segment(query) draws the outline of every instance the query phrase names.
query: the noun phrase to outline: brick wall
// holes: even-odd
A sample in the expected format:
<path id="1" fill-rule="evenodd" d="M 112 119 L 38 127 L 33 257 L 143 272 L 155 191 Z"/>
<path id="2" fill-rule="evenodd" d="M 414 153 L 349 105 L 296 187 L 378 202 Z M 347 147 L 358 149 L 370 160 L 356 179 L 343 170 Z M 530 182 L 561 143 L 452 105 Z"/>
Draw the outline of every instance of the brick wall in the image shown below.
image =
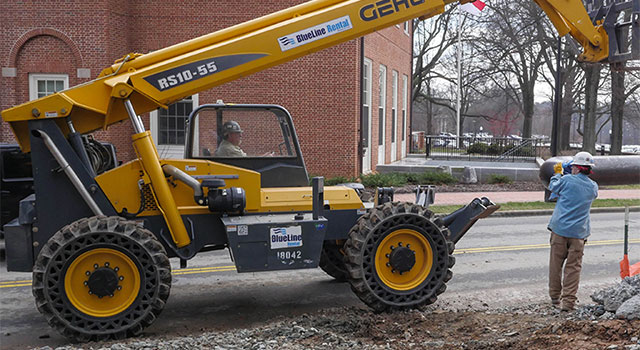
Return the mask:
<path id="1" fill-rule="evenodd" d="M 303 2 L 294 0 L 240 2 L 227 0 L 219 1 L 131 1 L 107 0 L 88 2 L 71 0 L 62 2 L 48 2 L 26 1 L 6 4 L 0 18 L 7 29 L 0 38 L 0 65 L 4 68 L 15 68 L 17 76 L 3 76 L 0 85 L 0 108 L 4 109 L 28 101 L 28 72 L 68 73 L 70 86 L 87 81 L 77 77 L 77 68 L 89 69 L 93 79 L 102 69 L 129 52 L 149 52 L 252 19 Z M 358 154 L 360 98 L 360 47 L 358 39 L 342 44 L 201 93 L 199 97 L 200 104 L 213 103 L 218 99 L 236 103 L 271 103 L 283 105 L 292 114 L 304 157 L 311 174 L 357 176 L 360 158 Z M 365 55 L 373 61 L 373 91 L 377 90 L 377 68 L 380 62 L 386 62 L 389 74 L 388 95 L 391 93 L 390 73 L 393 68 L 400 72 L 399 87 L 402 74 L 409 75 L 411 52 L 410 38 L 400 28 L 394 27 L 369 35 L 365 41 Z M 114 143 L 118 150 L 118 159 L 127 160 L 135 157 L 130 140 L 132 129 L 129 122 L 125 121 L 95 134 L 96 138 Z M 0 142 L 14 142 L 8 126 L 3 121 L 0 127 Z M 372 132 L 374 152 L 378 133 Z M 150 125 L 148 116 L 143 116 L 146 127 Z M 377 111 L 377 102 L 374 98 L 372 111 Z M 378 130 L 375 120 L 371 131 Z M 387 105 L 391 106 L 390 96 Z"/>
<path id="2" fill-rule="evenodd" d="M 391 158 L 392 82 L 392 70 L 398 71 L 398 82 L 396 143 L 397 141 L 396 159 L 401 159 L 402 121 L 402 76 L 406 75 L 408 79 L 407 84 L 407 120 L 404 131 L 406 135 L 410 134 L 409 122 L 410 110 L 410 97 L 411 57 L 411 43 L 410 36 L 404 32 L 403 25 L 386 28 L 365 37 L 365 57 L 372 61 L 372 89 L 371 108 L 372 120 L 371 125 L 372 163 L 375 170 L 375 164 L 380 163 L 378 159 L 378 143 L 379 137 L 378 133 L 379 121 L 378 115 L 379 101 L 379 88 L 380 64 L 386 65 L 386 69 L 385 136 L 385 159 L 388 164 Z M 410 143 L 406 141 L 406 148 Z M 408 140 L 407 135 L 404 140 Z M 411 27 L 408 32 L 411 33 Z"/>

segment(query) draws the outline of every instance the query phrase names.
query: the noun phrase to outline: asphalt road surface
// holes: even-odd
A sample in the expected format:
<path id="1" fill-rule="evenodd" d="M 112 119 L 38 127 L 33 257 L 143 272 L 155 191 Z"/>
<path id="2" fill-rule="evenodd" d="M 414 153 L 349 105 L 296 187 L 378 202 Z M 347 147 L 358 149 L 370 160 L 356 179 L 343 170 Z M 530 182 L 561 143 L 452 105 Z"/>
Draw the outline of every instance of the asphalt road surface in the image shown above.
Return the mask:
<path id="1" fill-rule="evenodd" d="M 319 269 L 275 272 L 237 274 L 226 251 L 203 253 L 190 261 L 187 269 L 179 269 L 177 261 L 173 261 L 173 279 L 171 295 L 163 313 L 153 325 L 145 330 L 145 336 L 166 335 L 180 335 L 261 325 L 276 318 L 280 319 L 310 313 L 330 307 L 351 306 L 366 308 L 351 291 L 348 283 L 336 283 Z M 449 309 L 483 307 L 489 308 L 546 301 L 549 232 L 545 229 L 550 216 L 491 218 L 480 220 L 456 246 L 454 274 L 446 292 L 440 296 L 436 306 Z M 31 291 L 31 275 L 27 273 L 7 273 L 5 264 L 0 267 L 0 349 L 23 349 L 45 346 L 55 347 L 67 344 L 66 340 L 49 326 L 36 309 Z M 592 235 L 585 250 L 581 287 L 579 297 L 583 303 L 589 303 L 591 293 L 619 280 L 619 261 L 622 257 L 623 213 L 592 214 Z M 631 213 L 630 236 L 630 261 L 640 261 L 640 213 Z"/>

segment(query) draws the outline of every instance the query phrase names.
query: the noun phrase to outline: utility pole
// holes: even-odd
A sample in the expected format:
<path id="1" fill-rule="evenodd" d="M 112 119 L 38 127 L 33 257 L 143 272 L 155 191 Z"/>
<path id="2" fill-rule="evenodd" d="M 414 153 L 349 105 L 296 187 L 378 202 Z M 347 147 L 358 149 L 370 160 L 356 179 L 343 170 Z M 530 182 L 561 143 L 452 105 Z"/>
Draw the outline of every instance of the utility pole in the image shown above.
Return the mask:
<path id="1" fill-rule="evenodd" d="M 561 101 L 562 99 L 562 84 L 561 80 L 562 76 L 561 67 L 561 53 L 562 37 L 558 37 L 558 41 L 556 61 L 556 75 L 554 93 L 554 100 L 553 113 L 551 137 L 551 144 L 550 146 L 551 156 L 554 157 L 558 155 L 560 128 Z"/>

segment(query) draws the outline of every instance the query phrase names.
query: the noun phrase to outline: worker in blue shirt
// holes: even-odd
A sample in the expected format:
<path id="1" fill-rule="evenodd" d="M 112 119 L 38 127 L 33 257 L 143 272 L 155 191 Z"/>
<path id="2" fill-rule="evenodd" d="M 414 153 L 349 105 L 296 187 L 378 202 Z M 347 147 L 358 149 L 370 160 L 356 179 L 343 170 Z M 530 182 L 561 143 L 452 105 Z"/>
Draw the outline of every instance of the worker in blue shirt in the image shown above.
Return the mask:
<path id="1" fill-rule="evenodd" d="M 554 211 L 547 228 L 551 231 L 551 244 L 549 270 L 549 295 L 554 306 L 560 306 L 563 311 L 574 310 L 577 299 L 576 295 L 578 290 L 584 248 L 587 238 L 590 234 L 590 210 L 593 200 L 597 197 L 598 187 L 596 183 L 588 177 L 594 165 L 593 156 L 587 152 L 579 152 L 574 156 L 570 166 L 572 174 L 563 176 L 563 163 L 557 163 L 554 167 L 554 176 L 550 179 L 549 190 L 558 196 Z"/>

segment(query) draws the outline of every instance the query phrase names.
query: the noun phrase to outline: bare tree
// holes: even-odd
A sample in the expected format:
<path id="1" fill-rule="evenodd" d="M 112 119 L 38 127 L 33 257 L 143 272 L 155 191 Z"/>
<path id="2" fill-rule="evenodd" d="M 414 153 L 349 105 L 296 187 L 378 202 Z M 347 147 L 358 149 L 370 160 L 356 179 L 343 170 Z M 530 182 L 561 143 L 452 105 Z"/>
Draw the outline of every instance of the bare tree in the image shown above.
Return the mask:
<path id="1" fill-rule="evenodd" d="M 534 90 L 540 67 L 543 63 L 543 51 L 538 40 L 538 22 L 543 21 L 545 17 L 539 7 L 532 2 L 515 2 L 504 0 L 497 0 L 488 4 L 489 9 L 487 15 L 478 20 L 485 25 L 484 32 L 476 36 L 475 46 L 486 62 L 486 74 L 492 81 L 514 99 L 524 117 L 522 131 L 523 137 L 531 137 L 532 131 L 532 121 L 534 109 Z"/>

